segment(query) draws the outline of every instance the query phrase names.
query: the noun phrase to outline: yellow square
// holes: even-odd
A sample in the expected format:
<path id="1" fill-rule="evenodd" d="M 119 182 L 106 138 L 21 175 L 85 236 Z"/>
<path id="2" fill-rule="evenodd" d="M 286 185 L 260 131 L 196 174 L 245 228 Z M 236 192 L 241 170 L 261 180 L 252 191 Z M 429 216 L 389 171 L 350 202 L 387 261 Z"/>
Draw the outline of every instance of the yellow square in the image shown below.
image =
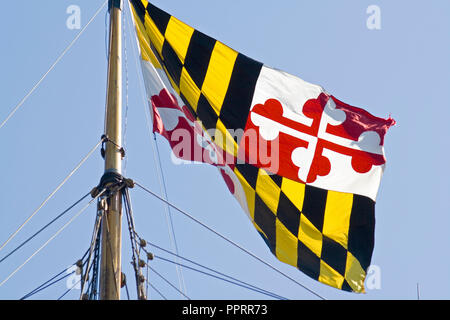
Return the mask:
<path id="1" fill-rule="evenodd" d="M 279 260 L 293 266 L 297 267 L 298 253 L 298 240 L 277 218 L 276 223 L 276 255 Z"/>
<path id="2" fill-rule="evenodd" d="M 136 29 L 137 35 L 139 42 L 140 50 L 142 59 L 151 62 L 154 66 L 156 68 L 160 68 L 161 70 L 161 66 L 153 51 L 150 46 L 150 40 L 147 34 L 146 33 L 145 28 L 135 11 L 134 7 L 131 7 L 136 25 Z"/>
<path id="3" fill-rule="evenodd" d="M 223 123 L 219 118 L 216 124 L 216 128 L 215 132 L 214 141 L 220 148 L 232 156 L 230 159 L 226 159 L 227 163 L 234 162 L 234 158 L 237 157 L 238 147 L 238 146 L 234 138 L 227 129 Z"/>
<path id="4" fill-rule="evenodd" d="M 150 17 L 148 13 L 146 13 L 145 16 L 145 23 L 144 23 L 146 31 L 150 38 L 151 43 L 154 45 L 158 53 L 162 56 L 162 48 L 164 41 L 164 35 L 162 35 L 157 27 L 153 21 Z"/>
<path id="5" fill-rule="evenodd" d="M 249 213 L 253 222 L 254 219 L 254 215 L 255 199 L 255 190 L 250 186 L 246 180 L 239 171 L 235 167 L 234 171 L 244 191 L 246 197 L 248 208 Z"/>
<path id="6" fill-rule="evenodd" d="M 322 256 L 321 255 L 323 237 L 320 231 L 301 213 L 299 230 L 298 239 L 312 251 L 318 257 Z"/>
<path id="7" fill-rule="evenodd" d="M 182 63 L 184 64 L 185 59 L 189 45 L 194 29 L 176 18 L 172 16 L 170 19 L 165 32 L 165 37 L 168 42 L 175 52 Z"/>
<path id="8" fill-rule="evenodd" d="M 276 214 L 278 206 L 280 193 L 282 191 L 264 170 L 260 169 L 258 172 L 258 176 L 255 190 L 258 195 L 264 202 L 271 211 Z"/>
<path id="9" fill-rule="evenodd" d="M 347 282 L 353 291 L 363 293 L 365 292 L 364 286 L 364 282 L 366 273 L 362 268 L 358 260 L 349 252 L 347 254 L 346 268 L 345 273 L 345 278 Z"/>
<path id="10" fill-rule="evenodd" d="M 318 280 L 323 283 L 339 289 L 341 289 L 344 281 L 344 277 L 341 275 L 322 260 L 320 262 L 320 273 L 319 278 Z"/>
<path id="11" fill-rule="evenodd" d="M 287 178 L 283 178 L 282 181 L 281 190 L 296 207 L 300 212 L 302 211 L 305 192 L 305 184 L 291 180 Z"/>
<path id="12" fill-rule="evenodd" d="M 183 67 L 180 80 L 180 91 L 187 100 L 190 105 L 195 112 L 197 110 L 197 106 L 200 96 L 200 90 L 190 76 L 185 68 Z"/>
<path id="13" fill-rule="evenodd" d="M 220 114 L 220 110 L 226 95 L 234 66 L 238 53 L 232 49 L 223 44 L 218 41 L 216 41 L 210 60 L 209 64 L 203 84 L 202 91 L 205 96 L 218 115 Z"/>

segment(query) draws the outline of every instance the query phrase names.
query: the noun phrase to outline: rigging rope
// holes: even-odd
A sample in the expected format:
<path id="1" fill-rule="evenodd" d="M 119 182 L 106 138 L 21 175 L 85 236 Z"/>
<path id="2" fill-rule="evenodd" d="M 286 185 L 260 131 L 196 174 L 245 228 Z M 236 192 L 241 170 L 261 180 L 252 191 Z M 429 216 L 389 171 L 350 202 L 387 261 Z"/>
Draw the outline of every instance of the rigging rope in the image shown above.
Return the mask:
<path id="1" fill-rule="evenodd" d="M 169 281 L 165 278 L 153 268 L 150 265 L 149 268 L 152 271 L 161 278 L 173 288 L 182 295 L 189 300 L 191 300 L 190 298 L 175 286 Z M 150 283 L 148 284 L 151 286 L 153 286 Z M 148 279 L 145 280 L 148 282 Z"/>
<path id="2" fill-rule="evenodd" d="M 218 271 L 193 261 L 192 260 L 178 255 L 170 251 L 152 243 L 147 241 L 147 243 L 156 248 L 176 257 L 180 258 L 188 262 L 205 269 L 211 271 L 220 275 L 228 278 L 236 282 L 242 283 L 245 287 L 250 287 L 261 293 L 269 295 L 275 298 L 283 300 L 287 300 L 287 298 L 266 290 L 250 284 L 241 280 L 238 279 L 230 276 Z M 201 270 L 199 270 L 195 269 L 195 271 L 201 272 Z M 161 257 L 155 255 L 154 257 L 161 258 Z M 179 262 L 168 261 L 173 263 L 177 263 Z M 219 279 L 227 281 L 226 279 Z M 143 250 L 148 253 L 145 249 Z"/>
<path id="3" fill-rule="evenodd" d="M 91 18 L 85 26 L 81 30 L 68 46 L 64 50 L 50 67 L 47 71 L 24 97 L 12 110 L 8 115 L 4 121 L 0 125 L 0 130 L 16 112 L 25 102 L 38 87 L 42 82 L 55 67 L 65 55 L 72 47 L 77 41 L 87 28 L 102 10 L 105 6 L 109 0 L 105 0 L 104 2 Z"/>
<path id="4" fill-rule="evenodd" d="M 223 277 L 218 276 L 204 271 L 199 269 L 194 268 L 184 264 L 179 264 L 186 268 L 203 274 L 223 281 L 242 287 L 250 290 L 256 292 L 281 300 L 287 300 L 287 299 L 283 297 L 258 288 L 254 286 L 250 286 L 240 283 L 241 281 L 236 282 L 236 281 L 229 280 Z M 180 263 L 160 256 L 154 255 L 154 257 L 164 261 L 169 262 L 173 264 L 178 264 Z"/>
<path id="5" fill-rule="evenodd" d="M 81 280 L 80 278 L 74 285 L 73 283 L 73 286 L 69 288 L 59 297 L 58 298 L 57 300 L 60 300 L 68 293 L 77 285 L 78 285 Z"/>
<path id="6" fill-rule="evenodd" d="M 78 212 L 65 224 L 51 237 L 24 262 L 11 273 L 0 283 L 0 287 L 5 283 L 16 273 L 24 266 L 38 253 L 43 249 L 58 235 L 69 225 L 89 207 L 92 203 L 95 200 L 100 196 L 107 190 L 103 189 L 96 197 L 89 201 L 90 202 L 86 205 Z"/>
<path id="7" fill-rule="evenodd" d="M 128 301 L 129 300 L 130 300 L 129 290 L 128 289 L 128 285 L 126 281 L 125 283 L 125 287 Z"/>
<path id="8" fill-rule="evenodd" d="M 20 300 L 24 300 L 36 294 L 53 285 L 57 283 L 76 273 L 76 271 L 75 270 L 70 273 L 67 274 L 52 282 L 38 289 L 34 289 L 36 290 L 32 292 L 21 298 Z M 68 270 L 64 270 L 62 273 L 67 271 Z M 54 279 L 53 277 L 52 281 Z"/>
<path id="9" fill-rule="evenodd" d="M 103 215 L 104 214 L 100 215 L 97 214 L 94 228 L 91 240 L 88 259 L 87 258 L 88 263 L 87 268 L 89 270 L 91 266 L 91 262 L 92 254 L 94 251 L 95 247 L 97 243 L 99 232 Z M 88 272 L 86 272 L 83 278 L 84 278 L 82 283 L 81 286 L 80 299 L 81 301 L 83 295 L 84 287 L 88 279 Z"/>
<path id="10" fill-rule="evenodd" d="M 146 272 L 146 279 L 148 280 L 149 278 L 149 259 L 147 254 Z M 149 282 L 149 281 L 147 281 L 146 284 L 146 296 L 148 300 L 149 298 L 148 290 Z"/>
<path id="11" fill-rule="evenodd" d="M 319 298 L 323 300 L 327 300 L 320 295 L 294 279 L 288 275 L 279 270 L 278 269 L 249 251 L 221 234 L 213 229 L 192 216 L 188 213 L 172 204 L 169 202 L 143 186 L 137 182 L 134 184 L 161 201 L 164 202 L 176 210 L 208 230 L 226 241 L 242 251 L 249 255 L 278 273 L 291 281 L 295 283 L 310 293 Z"/>
<path id="12" fill-rule="evenodd" d="M 67 274 L 61 278 L 51 282 L 53 280 L 62 274 L 68 271 L 65 269 L 60 272 L 30 292 L 18 300 L 24 300 L 33 295 L 39 292 L 56 283 L 71 275 L 77 271 L 70 272 L 72 273 Z M 47 283 L 52 282 L 49 284 Z"/>
<path id="13" fill-rule="evenodd" d="M 80 279 L 76 282 L 61 295 L 57 300 L 60 300 L 61 299 L 76 286 L 81 282 L 82 278 L 80 276 Z M 89 269 L 85 272 L 90 273 L 91 270 Z M 91 267 L 92 269 L 92 264 Z"/>
<path id="14" fill-rule="evenodd" d="M 168 226 L 169 230 L 170 239 L 172 247 L 178 255 L 179 252 L 178 247 L 175 235 L 174 225 L 173 223 L 172 212 L 169 205 L 165 205 L 166 218 L 166 222 Z M 154 139 L 154 143 L 156 151 L 156 157 L 158 161 L 158 166 L 161 178 L 160 179 L 160 192 L 164 194 L 164 198 L 168 200 L 168 194 L 163 170 L 162 165 L 158 143 L 156 139 L 156 135 L 153 133 Z M 182 269 L 181 266 L 177 265 L 176 268 L 179 279 L 181 289 L 181 284 L 183 284 L 185 294 L 187 292 L 186 287 L 182 273 Z"/>
<path id="15" fill-rule="evenodd" d="M 128 190 L 129 189 L 125 188 L 122 193 L 123 199 L 123 203 L 127 220 L 130 235 L 130 239 L 132 251 L 132 263 L 135 274 L 135 277 L 137 289 L 137 295 L 139 300 L 145 300 L 146 298 L 144 290 L 141 279 L 143 276 L 141 273 L 141 267 L 139 261 L 140 253 L 137 249 L 138 244 L 137 243 L 135 227 L 134 220 L 132 212 L 131 202 Z"/>
<path id="16" fill-rule="evenodd" d="M 14 253 L 17 251 L 27 243 L 30 241 L 40 233 L 43 231 L 63 216 L 88 196 L 90 195 L 90 192 L 89 192 L 65 210 L 52 220 L 39 230 L 27 239 L 1 259 L 0 262 L 1 263 Z"/>
<path id="17" fill-rule="evenodd" d="M 164 194 L 165 198 L 168 199 L 168 195 L 161 163 L 160 155 L 156 136 L 152 132 L 148 112 L 148 101 L 144 92 L 144 89 L 141 81 L 138 81 L 140 94 L 142 99 L 148 132 L 150 137 L 154 160 L 156 165 L 156 170 L 161 194 Z M 166 221 L 168 229 L 169 239 L 170 240 L 172 249 L 178 254 L 179 252 L 175 234 L 171 210 L 169 205 L 165 206 Z M 176 268 L 180 290 L 186 293 L 187 290 L 181 267 L 176 264 Z M 131 40 L 133 56 L 135 62 L 136 70 L 139 73 L 140 68 L 138 62 L 136 51 L 139 52 L 139 44 L 132 41 Z M 128 30 L 132 30 L 128 16 L 125 13 Z M 126 11 L 130 16 L 132 21 L 130 6 Z"/>
<path id="18" fill-rule="evenodd" d="M 0 247 L 0 252 L 17 234 L 42 208 L 57 192 L 69 179 L 83 164 L 100 145 L 104 141 L 103 137 L 88 153 L 77 165 L 64 179 L 56 188 L 40 205 L 19 227 L 16 231 L 12 233 L 9 237 Z"/>
<path id="19" fill-rule="evenodd" d="M 147 281 L 147 284 L 159 294 L 164 300 L 168 300 L 156 287 Z"/>
<path id="20" fill-rule="evenodd" d="M 100 252 L 101 232 L 98 232 L 97 237 L 94 254 L 93 270 L 92 279 L 88 288 L 87 292 L 89 292 L 88 294 L 89 300 L 94 300 L 98 299 L 99 287 L 99 274 Z"/>
<path id="21" fill-rule="evenodd" d="M 79 277 L 81 278 L 76 282 L 73 285 L 73 286 L 66 290 L 57 300 L 60 300 L 68 293 L 77 285 L 80 283 L 83 277 Z M 92 201 L 98 199 L 100 196 L 108 190 L 105 188 L 93 199 L 92 200 Z M 96 264 L 91 264 L 91 266 L 87 268 L 86 269 L 86 273 L 84 274 L 88 275 L 91 271 L 91 269 L 95 268 L 94 265 Z M 96 234 L 98 235 L 96 242 L 96 248 L 99 248 L 98 243 L 100 233 Z M 89 285 L 88 290 L 91 285 L 93 286 L 95 285 L 92 280 L 91 283 Z M 90 258 L 83 263 L 83 267 L 86 263 Z M 91 248 L 89 248 L 87 252 L 91 252 Z M 83 297 L 83 289 L 81 289 L 81 293 Z M 103 219 L 106 221 L 107 223 L 107 219 Z M 95 271 L 96 270 L 92 271 L 95 272 Z M 93 293 L 92 291 L 91 294 Z"/>
<path id="22" fill-rule="evenodd" d="M 21 298 L 18 300 L 23 300 L 28 298 L 33 295 L 43 290 L 60 281 L 76 272 L 76 271 L 70 272 L 72 273 L 67 274 L 63 277 L 52 282 L 51 281 L 53 280 L 62 274 L 66 272 L 67 272 L 67 268 L 66 268 L 60 272 L 31 291 L 25 295 Z M 89 251 L 89 249 L 88 249 L 80 260 L 83 261 Z M 83 267 L 85 265 L 86 261 L 83 263 Z M 72 266 L 76 264 L 75 262 Z M 47 283 L 51 282 L 50 284 Z"/>

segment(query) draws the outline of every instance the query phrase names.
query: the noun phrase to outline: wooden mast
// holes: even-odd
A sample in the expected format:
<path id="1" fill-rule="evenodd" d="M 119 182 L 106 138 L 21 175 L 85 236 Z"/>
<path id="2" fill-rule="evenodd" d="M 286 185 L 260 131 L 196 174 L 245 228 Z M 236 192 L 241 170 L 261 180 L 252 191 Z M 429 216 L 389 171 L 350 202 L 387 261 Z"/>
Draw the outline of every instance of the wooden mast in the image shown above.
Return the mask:
<path id="1" fill-rule="evenodd" d="M 116 174 L 121 175 L 122 155 L 121 151 L 118 147 L 122 142 L 122 135 L 121 131 L 122 125 L 122 18 L 122 0 L 109 0 L 110 27 L 109 36 L 108 82 L 105 121 L 105 133 L 108 139 L 105 150 L 105 174 Z M 120 192 L 117 191 L 108 197 L 106 202 L 105 215 L 102 221 L 101 256 L 100 275 L 100 300 L 116 300 L 120 299 L 121 277 L 121 236 L 122 204 Z"/>

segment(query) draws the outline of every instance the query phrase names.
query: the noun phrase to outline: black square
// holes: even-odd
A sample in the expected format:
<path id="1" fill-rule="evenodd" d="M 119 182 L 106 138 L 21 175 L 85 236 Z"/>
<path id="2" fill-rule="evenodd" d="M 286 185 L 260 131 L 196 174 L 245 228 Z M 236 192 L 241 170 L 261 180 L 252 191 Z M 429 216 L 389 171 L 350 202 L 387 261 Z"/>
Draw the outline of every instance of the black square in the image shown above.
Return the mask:
<path id="1" fill-rule="evenodd" d="M 270 250 L 275 254 L 276 240 L 276 217 L 259 196 L 256 193 L 255 196 L 254 221 L 264 233 L 266 235 Z"/>
<path id="2" fill-rule="evenodd" d="M 268 174 L 271 179 L 277 186 L 281 188 L 282 182 L 283 177 L 280 176 L 275 174 L 269 174 L 268 172 Z"/>
<path id="3" fill-rule="evenodd" d="M 345 271 L 347 256 L 347 250 L 342 246 L 338 243 L 324 235 L 323 237 L 321 259 L 328 264 L 332 268 L 343 276 L 345 275 Z"/>
<path id="4" fill-rule="evenodd" d="M 136 12 L 140 19 L 142 24 L 146 23 L 145 22 L 145 18 L 146 8 L 145 8 L 143 3 L 139 0 L 130 0 Z"/>
<path id="5" fill-rule="evenodd" d="M 236 59 L 226 95 L 220 112 L 220 118 L 226 128 L 234 130 L 234 132 L 245 129 L 257 81 L 262 67 L 261 63 L 239 53 Z"/>
<path id="6" fill-rule="evenodd" d="M 211 129 L 215 129 L 217 124 L 218 116 L 215 112 L 213 108 L 203 94 L 200 94 L 200 96 L 197 107 L 197 114 L 198 118 L 202 123 L 204 127 L 208 130 Z"/>
<path id="7" fill-rule="evenodd" d="M 344 291 L 353 292 L 353 290 L 345 279 L 344 280 L 341 290 L 342 289 Z"/>
<path id="8" fill-rule="evenodd" d="M 195 30 L 192 35 L 184 62 L 184 66 L 194 82 L 198 88 L 202 88 L 203 83 L 206 75 L 209 64 L 210 59 L 216 42 L 216 40 L 196 30 Z"/>
<path id="9" fill-rule="evenodd" d="M 247 163 L 236 163 L 236 168 L 241 174 L 250 186 L 254 189 L 256 188 L 256 184 L 258 176 L 259 169 L 257 167 Z"/>
<path id="10" fill-rule="evenodd" d="M 291 202 L 282 191 L 280 194 L 277 211 L 277 217 L 290 232 L 297 238 L 299 229 L 300 219 L 301 214 L 297 207 Z"/>
<path id="11" fill-rule="evenodd" d="M 169 41 L 165 40 L 162 49 L 163 63 L 172 79 L 179 88 L 182 70 L 183 66 L 177 55 L 174 50 L 168 42 Z"/>
<path id="12" fill-rule="evenodd" d="M 165 35 L 165 32 L 167 28 L 167 26 L 171 17 L 172 16 L 150 3 L 148 3 L 147 8 L 146 8 L 149 15 L 162 35 Z"/>
<path id="13" fill-rule="evenodd" d="M 318 230 L 322 232 L 325 210 L 327 195 L 327 190 L 314 187 L 306 185 L 303 205 L 302 212 L 307 218 Z"/>
<path id="14" fill-rule="evenodd" d="M 372 255 L 374 247 L 375 217 L 375 202 L 370 198 L 358 195 L 354 195 L 349 227 L 348 244 L 348 249 L 359 262 L 363 270 L 367 270 L 370 265 Z"/>
<path id="15" fill-rule="evenodd" d="M 299 270 L 300 270 L 313 279 L 318 280 L 320 273 L 320 261 L 319 257 L 315 254 L 305 245 L 300 241 L 298 241 L 298 258 L 297 265 Z"/>

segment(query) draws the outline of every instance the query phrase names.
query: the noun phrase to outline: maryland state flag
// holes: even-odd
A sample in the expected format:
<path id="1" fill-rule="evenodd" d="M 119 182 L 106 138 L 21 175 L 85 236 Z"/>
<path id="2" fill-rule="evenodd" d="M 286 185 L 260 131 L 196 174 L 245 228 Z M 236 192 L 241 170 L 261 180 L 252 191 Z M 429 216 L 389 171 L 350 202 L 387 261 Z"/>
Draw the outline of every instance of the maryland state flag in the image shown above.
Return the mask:
<path id="1" fill-rule="evenodd" d="M 319 86 L 308 83 L 292 75 L 266 66 L 232 49 L 220 42 L 194 29 L 145 0 L 130 0 L 142 59 L 141 64 L 149 101 L 153 116 L 153 129 L 168 140 L 172 148 L 174 160 L 204 162 L 217 167 L 229 189 L 244 209 L 272 252 L 279 260 L 296 267 L 310 277 L 330 286 L 347 291 L 364 292 L 364 282 L 374 246 L 375 202 L 385 163 L 383 144 L 385 132 L 395 123 L 393 119 L 378 118 L 363 110 L 341 102 Z"/>

